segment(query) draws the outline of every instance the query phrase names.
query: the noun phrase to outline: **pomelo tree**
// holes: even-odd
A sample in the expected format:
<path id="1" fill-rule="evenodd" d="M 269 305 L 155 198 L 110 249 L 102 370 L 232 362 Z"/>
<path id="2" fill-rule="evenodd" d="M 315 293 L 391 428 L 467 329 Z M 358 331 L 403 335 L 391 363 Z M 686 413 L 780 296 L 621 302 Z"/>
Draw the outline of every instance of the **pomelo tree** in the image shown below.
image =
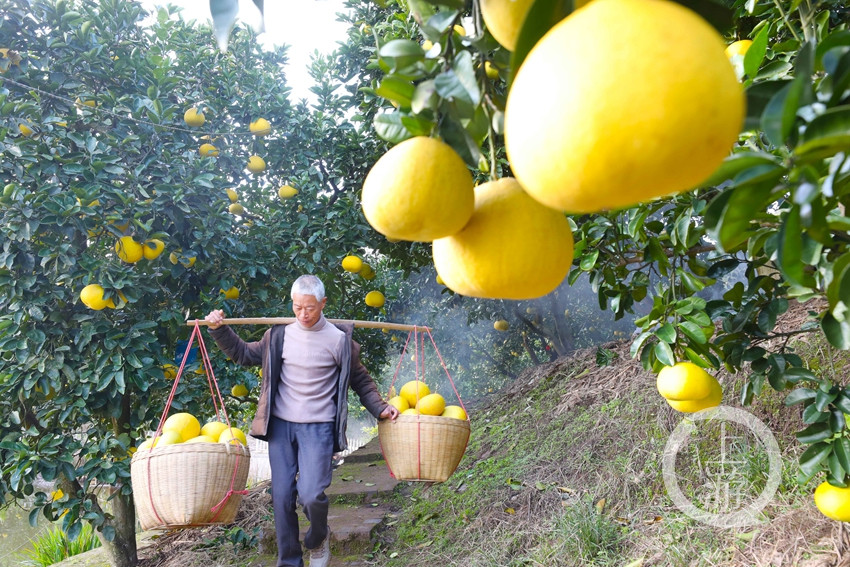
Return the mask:
<path id="1" fill-rule="evenodd" d="M 175 363 L 180 341 L 188 336 L 185 320 L 222 306 L 231 315 L 288 315 L 288 288 L 299 273 L 316 273 L 327 283 L 331 316 L 372 318 L 379 314 L 363 305 L 362 296 L 382 282 L 346 276 L 338 262 L 347 254 L 378 250 L 386 244 L 359 216 L 353 183 L 384 150 L 385 143 L 351 123 L 349 110 L 363 95 L 348 93 L 338 78 L 357 71 L 346 55 L 321 59 L 313 64 L 317 102 L 293 101 L 287 96 L 285 49 L 263 50 L 251 29 L 235 28 L 227 53 L 218 49 L 210 29 L 187 24 L 169 9 L 148 16 L 138 2 L 17 0 L 6 4 L 0 24 L 0 211 L 0 307 L 0 503 L 24 499 L 33 507 L 30 519 L 58 520 L 72 538 L 86 521 L 95 527 L 115 566 L 128 566 L 136 563 L 135 525 L 129 469 L 131 451 L 157 423 L 174 375 L 163 366 Z M 211 419 L 207 381 L 190 371 L 182 379 L 173 408 Z M 257 374 L 214 360 L 223 392 L 237 384 L 256 385 Z M 368 335 L 370 363 L 377 369 L 383 360 L 383 341 Z M 398 252 L 385 257 L 390 269 L 410 270 L 412 256 Z M 260 117 L 268 121 L 272 130 L 262 137 L 253 134 L 249 125 Z M 246 164 L 252 155 L 262 157 L 266 170 L 250 173 Z M 236 287 L 239 298 L 225 299 L 224 291 Z M 239 415 L 239 401 L 230 399 L 231 411 Z M 136 260 L 137 245 L 150 244 Z M 80 292 L 94 284 L 95 297 Z M 264 329 L 244 330 L 247 339 Z M 55 484 L 62 491 L 50 494 L 47 486 Z"/>
<path id="2" fill-rule="evenodd" d="M 569 283 L 586 274 L 601 307 L 621 317 L 634 312 L 637 303 L 649 302 L 649 312 L 638 318 L 631 352 L 652 372 L 686 359 L 708 369 L 724 367 L 747 376 L 740 398 L 746 405 L 767 386 L 786 394 L 787 405 L 800 404 L 805 427 L 796 436 L 806 447 L 800 458 L 799 480 L 804 483 L 822 472 L 833 486 L 846 487 L 850 476 L 850 441 L 845 433 L 850 394 L 841 378 L 828 369 L 811 370 L 789 344 L 793 336 L 818 335 L 834 350 L 850 349 L 850 253 L 847 236 L 847 136 L 850 45 L 841 1 L 758 3 L 742 0 L 718 3 L 707 1 L 681 1 L 713 26 L 727 44 L 744 40 L 726 53 L 746 94 L 746 110 L 738 139 L 727 158 L 711 173 L 704 170 L 669 197 L 667 188 L 628 203 L 629 198 L 593 211 L 560 195 L 547 195 L 547 205 L 564 207 L 573 225 L 575 257 Z M 373 122 L 376 133 L 393 145 L 420 135 L 439 137 L 451 145 L 481 179 L 510 175 L 519 164 L 506 161 L 504 129 L 506 102 L 535 46 L 553 26 L 586 4 L 584 22 L 607 10 L 612 19 L 621 19 L 611 0 L 601 9 L 588 2 L 464 2 L 449 0 L 419 0 L 396 5 L 400 20 L 416 26 L 419 36 L 404 38 L 393 33 L 395 22 L 372 26 L 376 49 L 370 65 L 383 73 L 363 89 L 384 101 Z M 702 67 L 686 61 L 657 75 L 651 70 L 664 54 L 644 67 L 640 57 L 653 43 L 680 52 L 667 22 L 639 46 L 629 45 L 647 75 L 628 79 L 662 85 L 646 112 L 660 125 L 703 96 L 676 82 L 678 72 Z M 582 94 L 569 89 L 570 81 L 553 77 L 564 62 L 563 58 L 542 66 L 537 56 L 535 83 L 523 85 L 524 111 L 544 104 L 549 113 L 527 127 L 530 132 L 567 115 L 579 117 L 592 108 L 568 106 Z M 539 155 L 554 156 L 532 168 L 534 174 L 549 175 L 578 148 L 542 136 L 523 139 L 521 155 L 532 163 Z M 776 320 L 796 300 L 810 307 L 811 319 L 799 329 L 785 334 L 776 330 Z M 577 46 L 560 36 L 565 48 L 557 53 L 574 61 L 586 50 L 614 49 L 598 36 Z M 679 142 L 692 141 L 692 130 L 683 127 L 670 142 L 645 155 L 649 159 L 668 153 Z M 701 128 L 740 111 L 729 104 L 694 122 Z M 603 107 L 620 94 L 613 82 L 588 106 Z M 619 191 L 632 191 L 632 180 L 589 197 L 601 201 Z M 675 99 L 662 97 L 665 82 L 678 85 Z M 675 167 L 658 169 L 657 184 L 661 186 Z M 601 151 L 613 143 L 589 130 Z M 680 161 L 704 169 L 703 158 Z M 509 47 L 503 47 L 505 29 L 512 30 Z M 695 21 L 680 10 L 674 10 L 677 19 Z M 712 72 L 725 73 L 714 57 Z M 610 155 L 609 166 L 617 163 L 617 153 Z M 559 184 L 543 189 L 557 192 Z"/>

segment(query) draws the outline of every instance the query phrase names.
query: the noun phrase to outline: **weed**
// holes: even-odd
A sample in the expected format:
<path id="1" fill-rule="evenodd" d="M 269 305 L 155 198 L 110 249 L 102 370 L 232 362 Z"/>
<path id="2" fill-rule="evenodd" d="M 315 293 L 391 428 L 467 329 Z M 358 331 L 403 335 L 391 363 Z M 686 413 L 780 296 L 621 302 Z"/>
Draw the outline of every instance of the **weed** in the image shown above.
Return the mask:
<path id="1" fill-rule="evenodd" d="M 56 527 L 43 534 L 33 542 L 33 549 L 26 551 L 25 565 L 48 566 L 84 552 L 100 547 L 101 543 L 89 524 L 83 524 L 82 530 L 76 539 L 71 540 L 61 528 Z"/>

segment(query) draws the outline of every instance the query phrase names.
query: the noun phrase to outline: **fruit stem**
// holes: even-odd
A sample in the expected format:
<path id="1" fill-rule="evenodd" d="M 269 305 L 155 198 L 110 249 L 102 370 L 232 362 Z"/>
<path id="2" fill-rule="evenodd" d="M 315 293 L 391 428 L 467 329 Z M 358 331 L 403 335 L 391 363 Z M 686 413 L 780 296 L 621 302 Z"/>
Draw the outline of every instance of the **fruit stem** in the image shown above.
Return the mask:
<path id="1" fill-rule="evenodd" d="M 789 20 L 787 15 L 783 9 L 779 0 L 774 0 L 774 3 L 780 13 L 788 28 L 796 40 L 802 42 L 803 40 L 799 37 L 794 28 Z"/>

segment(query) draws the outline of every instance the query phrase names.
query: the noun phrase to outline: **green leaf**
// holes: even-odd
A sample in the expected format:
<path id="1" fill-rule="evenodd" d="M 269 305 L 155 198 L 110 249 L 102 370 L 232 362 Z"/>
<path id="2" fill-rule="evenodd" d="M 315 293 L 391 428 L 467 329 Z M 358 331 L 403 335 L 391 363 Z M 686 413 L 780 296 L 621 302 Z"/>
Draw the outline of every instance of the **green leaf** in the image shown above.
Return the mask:
<path id="1" fill-rule="evenodd" d="M 796 433 L 795 435 L 800 442 L 806 444 L 818 443 L 832 437 L 833 433 L 829 426 L 829 424 L 825 422 L 818 422 L 820 423 L 815 423 Z"/>
<path id="2" fill-rule="evenodd" d="M 383 139 L 393 144 L 399 143 L 413 136 L 403 124 L 401 118 L 401 113 L 397 112 L 376 114 L 373 123 L 377 135 Z"/>
<path id="3" fill-rule="evenodd" d="M 753 167 L 763 165 L 778 165 L 776 158 L 769 154 L 758 152 L 742 152 L 734 154 L 727 158 L 709 178 L 699 185 L 703 187 L 713 187 L 734 178 L 744 171 Z"/>
<path id="4" fill-rule="evenodd" d="M 747 88 L 747 113 L 745 120 L 744 129 L 749 130 L 759 129 L 761 125 L 761 118 L 767 106 L 776 94 L 792 82 L 788 79 L 779 79 L 779 80 L 759 82 L 754 84 Z"/>
<path id="5" fill-rule="evenodd" d="M 718 241 L 724 251 L 732 251 L 746 241 L 750 234 L 750 225 L 770 198 L 772 191 L 772 185 L 765 184 L 752 187 L 741 187 L 721 192 L 709 205 L 706 211 L 705 220 L 709 235 Z"/>
<path id="6" fill-rule="evenodd" d="M 675 358 L 672 350 L 669 345 L 663 341 L 659 341 L 654 348 L 655 357 L 663 364 L 667 366 L 673 366 L 675 363 Z"/>
<path id="7" fill-rule="evenodd" d="M 786 397 L 784 403 L 787 406 L 791 406 L 814 399 L 817 393 L 813 390 L 808 388 L 798 388 L 791 391 Z"/>
<path id="8" fill-rule="evenodd" d="M 406 69 L 415 63 L 424 60 L 424 53 L 421 46 L 415 41 L 404 39 L 397 39 L 384 44 L 378 51 L 379 59 L 389 66 L 391 72 L 397 72 Z"/>
<path id="9" fill-rule="evenodd" d="M 850 349 L 850 324 L 847 320 L 843 321 L 839 321 L 829 312 L 824 315 L 821 325 L 823 331 L 829 343 L 833 346 L 839 349 L 844 350 Z"/>
<path id="10" fill-rule="evenodd" d="M 671 344 L 675 343 L 677 334 L 673 325 L 669 323 L 664 323 L 656 332 L 656 336 L 660 339 L 666 343 Z"/>
<path id="11" fill-rule="evenodd" d="M 761 28 L 758 33 L 753 39 L 753 43 L 747 51 L 744 57 L 744 72 L 749 77 L 754 77 L 757 75 L 762 62 L 766 54 L 768 40 L 769 36 L 770 26 L 765 25 Z"/>
<path id="12" fill-rule="evenodd" d="M 832 450 L 831 444 L 825 443 L 816 443 L 803 452 L 799 458 L 799 465 L 803 473 L 810 474 L 819 470 L 820 466 L 828 457 Z"/>
<path id="13" fill-rule="evenodd" d="M 795 285 L 803 285 L 804 266 L 802 260 L 802 244 L 800 236 L 802 232 L 800 220 L 800 207 L 794 205 L 781 223 L 778 235 L 777 266 L 786 280 Z"/>
<path id="14" fill-rule="evenodd" d="M 809 122 L 802 134 L 799 143 L 795 149 L 795 154 L 802 157 L 815 153 L 825 152 L 831 155 L 850 148 L 850 104 L 829 109 Z"/>
<path id="15" fill-rule="evenodd" d="M 375 89 L 374 93 L 384 98 L 397 102 L 401 108 L 410 108 L 412 99 L 414 95 L 416 88 L 411 81 L 391 75 L 384 77 L 379 86 Z"/>
<path id="16" fill-rule="evenodd" d="M 587 254 L 581 255 L 580 266 L 581 270 L 586 271 L 592 270 L 595 265 L 599 255 L 599 249 L 595 249 Z"/>
<path id="17" fill-rule="evenodd" d="M 526 15 L 521 29 L 518 35 L 516 45 L 511 57 L 510 66 L 510 73 L 507 81 L 509 88 L 512 83 L 524 60 L 530 51 L 551 28 L 572 13 L 574 9 L 574 0 L 534 0 Z"/>
<path id="18" fill-rule="evenodd" d="M 707 344 L 707 339 L 701 327 L 690 321 L 679 322 L 678 327 L 682 330 L 683 334 L 698 344 Z"/>
<path id="19" fill-rule="evenodd" d="M 850 439 L 844 437 L 840 437 L 833 442 L 833 450 L 840 463 L 845 471 L 850 471 Z"/>

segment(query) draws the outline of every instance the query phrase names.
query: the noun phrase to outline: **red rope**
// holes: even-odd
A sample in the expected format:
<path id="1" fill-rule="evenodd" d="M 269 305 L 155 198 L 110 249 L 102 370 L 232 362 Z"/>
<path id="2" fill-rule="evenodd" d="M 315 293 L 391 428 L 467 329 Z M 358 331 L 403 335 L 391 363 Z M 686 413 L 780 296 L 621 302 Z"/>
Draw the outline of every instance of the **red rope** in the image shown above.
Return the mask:
<path id="1" fill-rule="evenodd" d="M 200 325 L 196 322 L 186 347 L 181 364 L 178 370 L 171 390 L 154 436 L 151 451 L 155 447 L 157 438 L 161 435 L 162 429 L 176 393 L 179 381 L 183 374 L 192 345 L 197 337 L 201 361 L 206 373 L 216 417 L 223 415 L 228 427 L 228 431 L 232 432 L 232 428 L 217 381 L 214 375 L 210 358 L 201 333 Z M 237 455 L 229 489 L 222 500 L 211 509 L 214 515 L 210 523 L 215 521 L 224 505 L 233 494 L 248 494 L 247 490 L 233 490 L 237 473 L 240 455 Z M 148 497 L 154 515 L 161 525 L 165 523 L 158 514 L 154 502 L 150 477 L 151 457 L 147 458 L 148 487 Z"/>

